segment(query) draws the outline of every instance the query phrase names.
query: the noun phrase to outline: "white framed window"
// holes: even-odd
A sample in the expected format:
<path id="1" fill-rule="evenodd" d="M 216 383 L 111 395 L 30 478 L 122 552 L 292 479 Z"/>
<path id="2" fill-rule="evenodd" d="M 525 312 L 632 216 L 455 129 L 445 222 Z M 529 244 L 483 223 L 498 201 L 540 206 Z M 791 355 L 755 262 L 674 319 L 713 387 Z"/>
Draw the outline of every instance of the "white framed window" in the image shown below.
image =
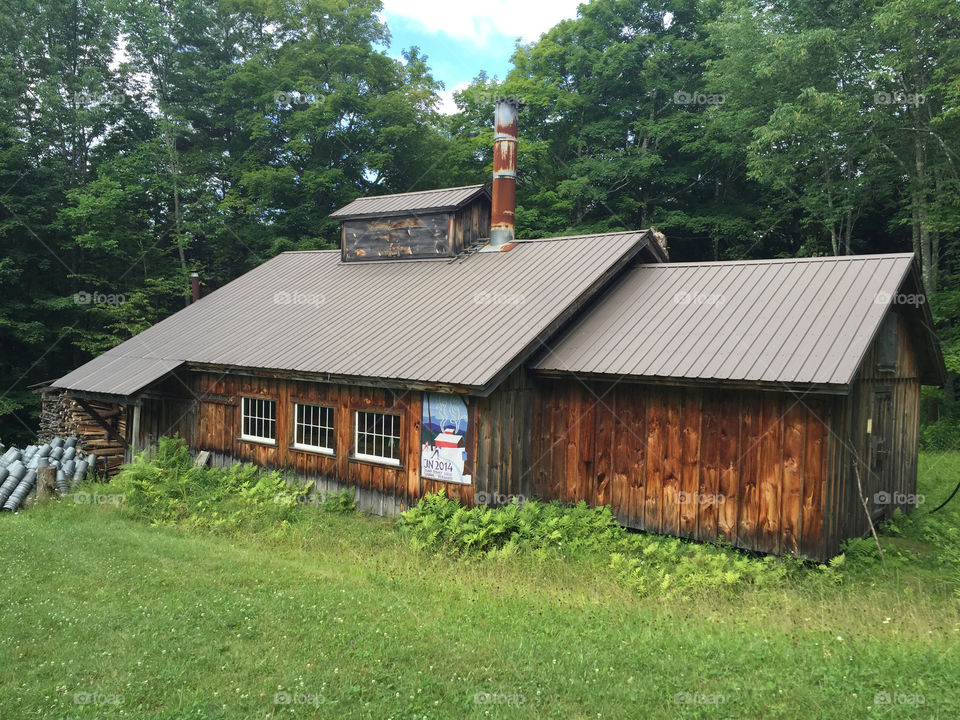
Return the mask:
<path id="1" fill-rule="evenodd" d="M 241 397 L 241 439 L 251 441 L 272 444 L 276 444 L 276 401 L 272 399 Z"/>
<path id="2" fill-rule="evenodd" d="M 294 448 L 332 455 L 335 451 L 334 418 L 334 407 L 296 403 L 295 407 L 294 438 Z"/>
<path id="3" fill-rule="evenodd" d="M 380 412 L 362 411 L 357 410 L 355 414 L 354 423 L 355 435 L 354 454 L 355 458 L 396 466 L 400 465 L 400 415 Z"/>

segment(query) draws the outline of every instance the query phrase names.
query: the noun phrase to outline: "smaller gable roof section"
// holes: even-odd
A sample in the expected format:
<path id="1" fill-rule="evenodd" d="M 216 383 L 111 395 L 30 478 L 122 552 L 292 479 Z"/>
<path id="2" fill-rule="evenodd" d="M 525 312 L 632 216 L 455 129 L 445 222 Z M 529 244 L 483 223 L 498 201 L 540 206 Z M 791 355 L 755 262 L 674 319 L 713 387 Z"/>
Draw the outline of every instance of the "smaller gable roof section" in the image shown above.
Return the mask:
<path id="1" fill-rule="evenodd" d="M 467 186 L 378 196 L 361 197 L 330 214 L 329 218 L 341 220 L 393 216 L 417 213 L 431 213 L 455 210 L 482 196 L 490 199 L 490 193 L 483 184 Z"/>
<path id="2" fill-rule="evenodd" d="M 123 353 L 116 352 L 123 346 L 118 346 L 59 379 L 52 386 L 86 393 L 125 396 L 133 395 L 181 365 L 182 360 L 151 357 L 146 349 L 139 355 L 132 354 L 129 349 Z"/>
<path id="3" fill-rule="evenodd" d="M 684 263 L 637 266 L 555 341 L 535 364 L 537 370 L 556 373 L 712 382 L 814 386 L 843 393 L 851 384 L 886 312 L 915 270 L 912 253 L 883 255 L 704 263 Z M 927 327 L 920 339 L 922 382 L 942 383 L 942 364 L 927 307 L 916 309 L 919 325 Z"/>
<path id="4" fill-rule="evenodd" d="M 55 382 L 52 386 L 127 395 L 146 385 L 148 362 L 156 362 L 155 371 L 182 363 L 291 372 L 402 384 L 454 386 L 481 393 L 491 390 L 506 374 L 530 356 L 589 299 L 635 259 L 649 244 L 648 231 L 520 241 L 508 252 L 471 254 L 442 262 L 406 260 L 368 264 L 341 262 L 339 251 L 284 252 Z M 656 257 L 647 249 L 645 259 Z"/>

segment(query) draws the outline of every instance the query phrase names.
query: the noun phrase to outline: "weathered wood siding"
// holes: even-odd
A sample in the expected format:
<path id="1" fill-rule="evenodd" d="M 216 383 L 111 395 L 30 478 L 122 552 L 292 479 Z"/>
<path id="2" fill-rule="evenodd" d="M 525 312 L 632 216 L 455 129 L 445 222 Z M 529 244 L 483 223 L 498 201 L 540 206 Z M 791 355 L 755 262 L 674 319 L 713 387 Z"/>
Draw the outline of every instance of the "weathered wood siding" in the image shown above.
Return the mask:
<path id="1" fill-rule="evenodd" d="M 490 233 L 490 201 L 485 197 L 481 197 L 453 212 L 413 213 L 406 215 L 367 219 L 356 219 L 343 221 L 341 229 L 341 250 L 343 259 L 353 261 L 405 258 L 424 258 L 451 257 L 482 238 L 488 238 Z"/>
<path id="2" fill-rule="evenodd" d="M 863 536 L 869 532 L 866 513 L 860 498 L 856 474 L 857 468 L 869 511 L 874 522 L 889 518 L 897 507 L 906 513 L 916 505 L 919 428 L 920 386 L 918 359 L 907 319 L 895 308 L 891 310 L 896 320 L 895 366 L 888 370 L 881 369 L 883 334 L 874 340 L 864 359 L 850 395 L 840 400 L 841 423 L 835 436 L 831 438 L 835 475 L 831 478 L 827 516 L 828 549 L 837 553 L 844 538 Z"/>
<path id="3" fill-rule="evenodd" d="M 178 435 L 186 439 L 192 437 L 193 429 L 196 419 L 197 404 L 190 384 L 193 379 L 191 373 L 185 371 L 173 374 L 153 387 L 150 393 L 141 399 L 141 409 L 135 437 L 133 419 L 134 405 L 126 406 L 129 452 L 145 449 L 155 446 L 160 437 Z"/>
<path id="4" fill-rule="evenodd" d="M 453 212 L 415 213 L 390 217 L 350 220 L 345 220 L 340 229 L 341 256 L 346 260 L 389 260 L 395 258 L 424 258 L 451 257 L 483 238 L 490 238 L 490 201 L 485 197 L 479 197 L 472 202 Z"/>
<path id="5" fill-rule="evenodd" d="M 868 531 L 853 472 L 856 458 L 874 519 L 889 516 L 897 506 L 906 511 L 915 503 L 920 389 L 917 358 L 903 317 L 897 313 L 896 367 L 891 371 L 878 369 L 881 337 L 871 346 L 849 396 L 590 381 L 537 377 L 518 369 L 489 396 L 467 398 L 471 429 L 466 439 L 473 484 L 469 486 L 420 478 L 421 392 L 204 372 L 170 380 L 162 396 L 144 399 L 138 446 L 153 444 L 159 436 L 180 432 L 195 450 L 209 450 L 218 464 L 247 461 L 266 467 L 289 468 L 322 490 L 355 487 L 362 507 L 388 516 L 414 504 L 424 493 L 442 491 L 468 505 L 535 497 L 610 506 L 623 526 L 704 541 L 724 540 L 744 549 L 822 559 L 838 553 L 842 541 Z M 401 464 L 397 468 L 354 457 L 354 411 L 379 409 L 401 417 Z M 298 401 L 335 408 L 336 455 L 331 456 L 292 448 L 294 403 Z M 240 440 L 240 397 L 265 397 L 277 401 L 277 445 Z M 178 397 L 175 382 L 190 391 Z"/>
<path id="6" fill-rule="evenodd" d="M 477 432 L 471 450 L 476 470 L 473 487 L 466 490 L 469 495 L 476 493 L 477 497 L 463 498 L 463 491 L 457 495 L 467 504 L 480 503 L 494 505 L 508 502 L 512 496 L 522 499 L 532 497 L 532 474 L 529 460 L 532 439 L 533 417 L 532 388 L 525 372 L 521 369 L 512 374 L 488 397 L 474 399 Z"/>
<path id="7" fill-rule="evenodd" d="M 195 391 L 199 399 L 195 425 L 190 443 L 195 450 L 209 450 L 220 465 L 245 460 L 267 468 L 288 468 L 322 490 L 357 487 L 361 507 L 386 515 L 392 515 L 416 502 L 422 492 L 419 481 L 421 402 L 421 393 L 325 383 L 303 382 L 250 376 L 197 373 Z M 354 442 L 354 413 L 358 410 L 389 412 L 400 416 L 401 465 L 392 466 L 355 458 Z M 293 448 L 294 406 L 296 402 L 328 406 L 334 408 L 335 452 L 334 456 Z M 276 445 L 240 439 L 240 404 L 242 396 L 276 400 Z"/>
<path id="8" fill-rule="evenodd" d="M 458 210 L 453 217 L 453 234 L 451 247 L 454 254 L 483 238 L 489 238 L 490 234 L 491 204 L 485 197 L 481 197 L 472 203 Z"/>
<path id="9" fill-rule="evenodd" d="M 466 438 L 472 484 L 449 483 L 420 477 L 420 433 L 423 394 L 419 392 L 204 372 L 187 373 L 180 386 L 191 399 L 176 398 L 169 387 L 162 399 L 144 399 L 138 448 L 153 446 L 161 436 L 181 434 L 194 451 L 209 450 L 216 465 L 250 462 L 266 468 L 287 468 L 323 491 L 356 487 L 361 508 L 389 516 L 416 503 L 423 494 L 441 491 L 469 506 L 478 502 L 495 504 L 511 495 L 530 497 L 528 465 L 523 458 L 529 454 L 531 418 L 530 391 L 523 371 L 516 372 L 487 398 L 466 398 L 471 424 Z M 401 415 L 401 465 L 397 467 L 354 458 L 354 413 L 358 410 L 384 411 Z M 296 402 L 334 407 L 336 446 L 334 456 L 293 448 L 294 406 Z M 240 439 L 240 406 L 242 396 L 276 400 L 276 445 Z"/>
<path id="10" fill-rule="evenodd" d="M 369 260 L 403 258 L 425 258 L 448 257 L 455 254 L 452 247 L 452 213 L 433 213 L 427 214 L 344 221 L 342 228 L 342 255 L 344 260 Z"/>
<path id="11" fill-rule="evenodd" d="M 539 379 L 533 396 L 532 493 L 541 497 L 610 505 L 619 522 L 628 527 L 705 541 L 724 539 L 739 547 L 769 553 L 788 553 L 818 558 L 824 556 L 823 505 L 827 447 L 832 399 L 796 397 L 788 393 L 711 389 Z"/>

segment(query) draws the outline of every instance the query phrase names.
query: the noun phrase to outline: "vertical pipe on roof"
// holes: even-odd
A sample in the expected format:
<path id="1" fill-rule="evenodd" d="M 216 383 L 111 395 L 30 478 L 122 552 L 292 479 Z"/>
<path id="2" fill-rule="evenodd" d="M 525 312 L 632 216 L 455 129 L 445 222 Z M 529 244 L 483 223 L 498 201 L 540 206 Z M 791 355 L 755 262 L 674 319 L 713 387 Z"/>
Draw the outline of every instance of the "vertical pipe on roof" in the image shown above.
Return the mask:
<path id="1" fill-rule="evenodd" d="M 194 303 L 198 301 L 200 297 L 199 273 L 193 271 L 190 276 L 191 280 L 191 294 L 192 296 L 191 303 Z"/>
<path id="2" fill-rule="evenodd" d="M 499 247 L 514 241 L 515 221 L 516 166 L 518 137 L 518 111 L 521 103 L 511 97 L 496 101 L 493 170 L 493 193 L 491 219 L 491 246 Z"/>

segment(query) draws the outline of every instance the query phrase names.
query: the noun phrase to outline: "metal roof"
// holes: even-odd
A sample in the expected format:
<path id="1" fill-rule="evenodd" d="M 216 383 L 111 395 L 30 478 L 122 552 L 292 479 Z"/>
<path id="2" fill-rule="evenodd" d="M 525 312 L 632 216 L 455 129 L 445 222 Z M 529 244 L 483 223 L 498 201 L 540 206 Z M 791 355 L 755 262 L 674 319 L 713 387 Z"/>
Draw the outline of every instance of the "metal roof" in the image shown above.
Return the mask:
<path id="1" fill-rule="evenodd" d="M 55 387 L 92 393 L 113 394 L 127 396 L 132 395 L 182 364 L 183 360 L 152 357 L 146 349 L 138 355 L 131 347 L 121 353 L 117 352 L 123 345 L 108 351 L 51 384 Z"/>
<path id="2" fill-rule="evenodd" d="M 331 218 L 340 220 L 353 218 L 385 216 L 415 212 L 439 212 L 453 210 L 482 195 L 489 197 L 489 192 L 483 184 L 388 195 L 361 197 L 330 214 Z"/>
<path id="3" fill-rule="evenodd" d="M 540 371 L 705 381 L 743 381 L 758 383 L 847 386 L 851 382 L 892 300 L 912 266 L 912 253 L 801 259 L 643 265 L 631 270 L 619 283 L 555 341 L 534 366 Z"/>
<path id="4" fill-rule="evenodd" d="M 51 384 L 52 386 L 128 395 L 182 362 L 395 381 L 485 388 L 528 357 L 610 277 L 633 259 L 648 243 L 647 231 L 520 241 L 508 252 L 471 254 L 450 260 L 408 260 L 374 263 L 341 262 L 339 251 L 285 252 Z"/>

